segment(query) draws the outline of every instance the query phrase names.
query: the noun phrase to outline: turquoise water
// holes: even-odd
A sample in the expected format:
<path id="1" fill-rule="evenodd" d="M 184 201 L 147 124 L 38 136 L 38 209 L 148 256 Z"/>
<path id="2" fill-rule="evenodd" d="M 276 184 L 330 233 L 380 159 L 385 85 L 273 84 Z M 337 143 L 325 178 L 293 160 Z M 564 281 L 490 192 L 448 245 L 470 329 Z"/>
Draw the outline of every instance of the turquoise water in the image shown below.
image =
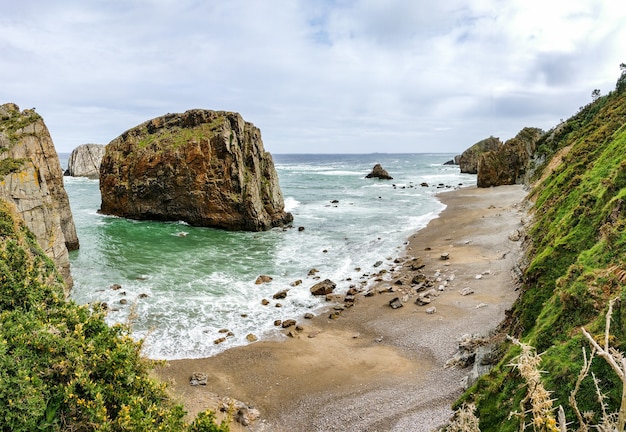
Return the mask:
<path id="1" fill-rule="evenodd" d="M 460 175 L 458 167 L 441 165 L 454 156 L 449 154 L 370 154 L 366 155 L 273 155 L 287 209 L 294 214 L 294 226 L 305 229 L 277 229 L 260 233 L 232 232 L 192 227 L 180 222 L 169 223 L 132 221 L 98 214 L 100 199 L 98 181 L 66 177 L 65 182 L 82 248 L 70 254 L 74 287 L 71 296 L 78 303 L 106 302 L 110 309 L 107 320 L 111 323 L 127 321 L 132 310 L 133 335 L 145 339 L 144 352 L 150 358 L 169 359 L 206 357 L 234 346 L 246 344 L 246 334 L 252 333 L 261 338 L 285 337 L 272 325 L 278 319 L 300 318 L 306 312 L 318 313 L 327 303 L 310 295 L 309 288 L 318 281 L 306 274 L 315 267 L 321 280 L 328 278 L 337 283 L 337 292 L 344 292 L 353 284 L 366 286 L 375 271 L 392 268 L 394 258 L 403 254 L 405 240 L 439 214 L 444 207 L 433 195 L 443 190 L 435 185 L 459 186 L 475 184 L 475 175 Z M 363 178 L 376 163 L 380 163 L 395 179 L 386 181 Z M 217 346 L 212 342 L 223 335 L 219 329 L 227 329 L 235 334 Z M 271 275 L 273 282 L 256 286 L 255 279 L 262 274 Z M 282 289 L 290 289 L 287 298 L 276 301 L 271 296 Z M 293 288 L 290 283 L 302 279 L 302 284 Z M 262 306 L 261 299 L 270 299 L 270 305 Z M 120 290 L 110 289 L 113 284 L 122 285 Z M 420 187 L 421 182 L 428 182 L 431 187 Z M 66 163 L 67 155 L 61 155 L 62 164 Z M 374 267 L 382 259 L 383 266 Z"/>

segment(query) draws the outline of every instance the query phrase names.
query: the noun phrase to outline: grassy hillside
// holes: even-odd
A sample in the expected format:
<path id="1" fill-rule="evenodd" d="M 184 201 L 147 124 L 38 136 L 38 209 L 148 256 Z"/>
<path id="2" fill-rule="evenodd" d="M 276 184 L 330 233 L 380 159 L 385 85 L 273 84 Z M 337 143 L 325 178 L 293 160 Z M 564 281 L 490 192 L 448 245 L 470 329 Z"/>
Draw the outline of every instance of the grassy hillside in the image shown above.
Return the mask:
<path id="1" fill-rule="evenodd" d="M 227 431 L 228 427 L 216 426 L 210 413 L 204 413 L 191 425 L 185 424 L 183 408 L 169 401 L 164 386 L 149 378 L 150 362 L 140 357 L 140 344 L 130 338 L 127 327 L 119 326 L 110 327 L 103 321 L 103 312 L 97 306 L 92 310 L 66 301 L 63 292 L 63 282 L 50 259 L 43 254 L 32 235 L 24 226 L 7 203 L 0 199 L 0 431 L 158 431 Z"/>
<path id="2" fill-rule="evenodd" d="M 561 163 L 532 190 L 534 222 L 529 234 L 530 240 L 521 294 L 512 311 L 506 331 L 543 352 L 541 367 L 544 386 L 551 391 L 555 406 L 562 405 L 569 420 L 576 420 L 567 401 L 583 363 L 582 347 L 590 347 L 581 334 L 581 325 L 597 336 L 603 335 L 608 301 L 614 298 L 621 299 L 614 307 L 611 341 L 616 348 L 626 352 L 626 91 L 615 91 L 582 108 L 578 113 L 546 134 L 538 144 L 537 155 L 546 165 L 538 170 L 538 177 L 548 167 L 551 157 L 556 154 L 564 155 Z M 462 399 L 476 401 L 481 431 L 516 431 L 520 427 L 515 419 L 508 420 L 510 411 L 520 410 L 520 402 L 527 393 L 520 374 L 509 365 L 520 348 L 508 345 L 503 347 L 503 359 L 491 373 L 479 381 Z M 599 381 L 608 409 L 616 412 L 621 401 L 622 383 L 602 360 L 595 360 L 590 368 Z M 577 402 L 581 411 L 593 412 L 597 422 L 601 413 L 592 379 L 588 377 L 583 381 Z"/>

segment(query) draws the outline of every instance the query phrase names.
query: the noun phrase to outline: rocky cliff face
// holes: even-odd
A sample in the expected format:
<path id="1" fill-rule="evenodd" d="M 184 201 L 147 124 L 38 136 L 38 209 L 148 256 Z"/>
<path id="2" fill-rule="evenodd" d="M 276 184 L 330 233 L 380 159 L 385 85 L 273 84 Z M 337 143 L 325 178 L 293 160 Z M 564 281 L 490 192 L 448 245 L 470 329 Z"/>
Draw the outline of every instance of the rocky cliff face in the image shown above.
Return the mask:
<path id="1" fill-rule="evenodd" d="M 513 138 L 501 145 L 494 151 L 482 153 L 479 157 L 478 166 L 477 187 L 487 187 L 505 185 L 520 184 L 524 182 L 524 176 L 528 168 L 532 157 L 535 152 L 537 142 L 543 134 L 542 130 L 535 128 L 524 128 Z"/>
<path id="2" fill-rule="evenodd" d="M 83 144 L 74 149 L 71 154 L 68 163 L 68 168 L 65 172 L 65 175 L 77 177 L 86 177 L 98 180 L 99 176 L 101 162 L 105 152 L 105 146 L 98 144 Z"/>
<path id="3" fill-rule="evenodd" d="M 70 275 L 68 250 L 78 249 L 79 243 L 66 192 L 63 185 L 63 175 L 60 163 L 48 130 L 40 116 L 32 110 L 20 111 L 17 105 L 13 104 L 0 105 L 0 198 L 14 205 L 17 213 L 21 216 L 43 250 L 54 261 L 65 280 L 68 290 L 72 285 L 72 280 Z"/>
<path id="4" fill-rule="evenodd" d="M 497 150 L 500 145 L 502 144 L 499 138 L 498 138 L 492 136 L 483 140 L 482 140 L 473 145 L 462 153 L 458 158 L 458 163 L 460 166 L 461 173 L 478 174 L 478 162 L 481 155 L 486 152 Z"/>
<path id="5" fill-rule="evenodd" d="M 214 227 L 232 230 L 263 230 L 289 223 L 293 220 L 292 214 L 284 212 L 284 203 L 271 155 L 264 150 L 260 130 L 236 113 L 205 110 L 191 110 L 181 114 L 169 114 L 146 122 L 124 133 L 107 145 L 100 172 L 100 186 L 102 199 L 101 212 L 135 219 L 182 220 L 196 226 Z"/>

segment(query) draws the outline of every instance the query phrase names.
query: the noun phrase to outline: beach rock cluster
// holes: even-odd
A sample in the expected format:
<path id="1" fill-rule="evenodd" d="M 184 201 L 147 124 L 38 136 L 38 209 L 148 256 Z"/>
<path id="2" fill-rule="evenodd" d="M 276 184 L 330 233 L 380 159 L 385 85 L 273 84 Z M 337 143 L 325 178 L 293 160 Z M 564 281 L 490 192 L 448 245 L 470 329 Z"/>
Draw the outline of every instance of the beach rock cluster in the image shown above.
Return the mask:
<path id="1" fill-rule="evenodd" d="M 284 201 L 271 155 L 264 150 L 260 130 L 251 123 L 245 121 L 238 113 L 195 109 L 181 114 L 170 114 L 150 120 L 125 132 L 108 144 L 100 169 L 101 213 L 135 219 L 168 220 L 183 220 L 191 225 L 236 230 L 258 231 L 289 224 L 294 217 L 284 210 Z"/>
<path id="2" fill-rule="evenodd" d="M 78 249 L 79 243 L 67 195 L 63 183 L 63 172 L 49 132 L 42 118 L 32 109 L 21 111 L 17 105 L 9 103 L 0 106 L 0 198 L 13 205 L 15 209 L 35 236 L 39 245 L 54 262 L 64 279 L 67 293 L 72 285 L 68 251 Z"/>
<path id="3" fill-rule="evenodd" d="M 85 177 L 93 179 L 98 179 L 99 177 L 101 162 L 105 152 L 105 145 L 97 144 L 83 144 L 73 150 L 68 161 L 68 167 L 63 175 L 77 177 Z"/>

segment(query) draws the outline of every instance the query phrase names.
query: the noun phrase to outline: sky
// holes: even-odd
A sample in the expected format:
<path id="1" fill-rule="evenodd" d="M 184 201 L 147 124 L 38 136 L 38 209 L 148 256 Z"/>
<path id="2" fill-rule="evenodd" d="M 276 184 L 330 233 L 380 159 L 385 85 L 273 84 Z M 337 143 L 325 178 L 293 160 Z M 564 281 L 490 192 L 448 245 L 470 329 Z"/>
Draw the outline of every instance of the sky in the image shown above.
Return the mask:
<path id="1" fill-rule="evenodd" d="M 58 152 L 69 152 L 82 143 L 106 144 L 128 129 L 157 116 L 198 108 L 238 112 L 261 130 L 265 149 L 273 153 L 409 153 L 432 152 L 460 153 L 479 140 L 494 135 L 505 141 L 527 126 L 550 129 L 591 101 L 592 90 L 600 88 L 602 95 L 614 89 L 621 63 L 626 61 L 626 0 L 291 0 L 0 0 L 0 103 L 14 102 L 22 109 L 35 108 L 47 124 Z"/>

